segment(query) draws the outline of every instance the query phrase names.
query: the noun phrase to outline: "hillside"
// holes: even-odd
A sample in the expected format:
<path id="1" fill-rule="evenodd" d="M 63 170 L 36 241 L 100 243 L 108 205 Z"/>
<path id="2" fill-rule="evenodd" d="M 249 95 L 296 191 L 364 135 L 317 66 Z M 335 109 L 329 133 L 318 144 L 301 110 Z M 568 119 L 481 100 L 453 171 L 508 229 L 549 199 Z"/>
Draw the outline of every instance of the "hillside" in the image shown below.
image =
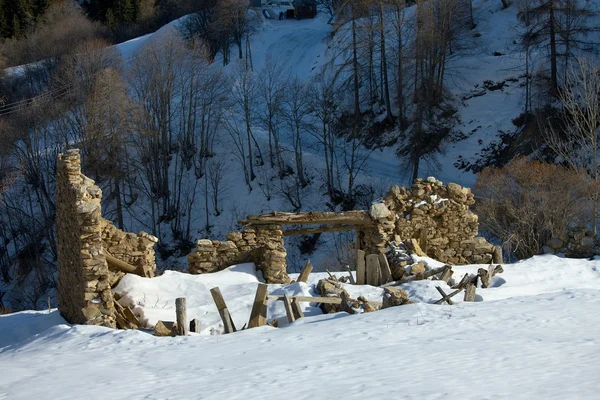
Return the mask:
<path id="1" fill-rule="evenodd" d="M 207 325 L 202 334 L 181 338 L 158 338 L 141 331 L 120 331 L 88 326 L 71 326 L 63 322 L 56 311 L 24 312 L 0 317 L 0 366 L 4 374 L 0 386 L 0 398 L 14 399 L 47 398 L 115 398 L 119 399 L 166 398 L 246 399 L 251 398 L 372 398 L 392 395 L 412 399 L 595 398 L 599 388 L 596 372 L 600 366 L 597 356 L 598 314 L 593 312 L 600 300 L 599 261 L 581 261 L 542 256 L 512 265 L 505 265 L 505 273 L 488 289 L 477 290 L 484 301 L 441 306 L 426 303 L 434 296 L 433 287 L 404 285 L 414 300 L 425 301 L 366 314 L 350 315 L 343 313 L 324 315 L 313 314 L 281 328 L 262 327 L 227 335 L 209 334 L 217 310 L 208 306 L 200 317 Z M 208 276 L 175 278 L 177 273 L 135 284 L 153 305 L 155 294 L 168 304 L 172 303 L 171 295 L 185 293 L 189 302 L 205 303 L 208 284 L 220 284 L 237 324 L 248 316 L 247 304 L 256 285 L 246 269 L 233 269 Z M 298 292 L 293 285 L 287 287 L 269 286 L 270 293 Z M 478 266 L 457 267 L 457 273 L 472 271 Z M 155 316 L 173 312 L 167 308 L 157 307 Z M 281 316 L 281 309 L 269 309 L 273 316 Z"/>

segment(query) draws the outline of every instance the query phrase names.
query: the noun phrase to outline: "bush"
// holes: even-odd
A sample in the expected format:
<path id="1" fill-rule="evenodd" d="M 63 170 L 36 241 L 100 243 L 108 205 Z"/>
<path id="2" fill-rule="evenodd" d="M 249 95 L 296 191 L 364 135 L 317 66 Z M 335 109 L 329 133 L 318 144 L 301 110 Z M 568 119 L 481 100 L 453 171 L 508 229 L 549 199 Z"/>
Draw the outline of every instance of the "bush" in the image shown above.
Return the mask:
<path id="1" fill-rule="evenodd" d="M 520 258 L 526 258 L 539 253 L 550 238 L 564 236 L 572 227 L 587 226 L 591 224 L 593 203 L 591 199 L 598 185 L 586 174 L 580 174 L 558 165 L 526 160 L 522 157 L 514 160 L 502 168 L 487 168 L 479 175 L 474 189 L 478 199 L 476 208 L 482 228 L 503 241 L 506 251 Z"/>

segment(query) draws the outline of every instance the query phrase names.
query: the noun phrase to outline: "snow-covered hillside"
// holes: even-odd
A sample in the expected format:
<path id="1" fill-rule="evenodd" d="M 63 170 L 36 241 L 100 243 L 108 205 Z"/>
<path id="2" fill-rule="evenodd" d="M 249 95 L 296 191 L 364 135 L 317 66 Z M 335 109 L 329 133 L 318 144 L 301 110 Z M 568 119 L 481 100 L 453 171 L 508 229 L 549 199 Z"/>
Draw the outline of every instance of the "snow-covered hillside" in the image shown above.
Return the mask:
<path id="1" fill-rule="evenodd" d="M 483 302 L 434 305 L 427 302 L 439 298 L 429 284 L 406 286 L 412 298 L 426 301 L 367 314 L 350 315 L 346 314 L 312 315 L 280 328 L 261 327 L 227 335 L 202 334 L 185 337 L 155 337 L 141 331 L 120 331 L 88 326 L 68 326 L 56 312 L 24 312 L 0 317 L 0 399 L 69 398 L 176 399 L 278 399 L 385 398 L 390 396 L 411 399 L 595 399 L 600 389 L 597 372 L 600 368 L 598 353 L 600 289 L 600 261 L 562 259 L 554 256 L 541 256 L 505 267 L 505 273 L 488 289 L 477 289 Z M 197 316 L 209 326 L 218 312 L 207 298 L 207 287 L 219 284 L 236 322 L 245 320 L 249 314 L 247 304 L 256 286 L 256 277 L 245 265 L 221 273 L 199 277 L 176 277 L 176 273 L 136 284 L 135 298 L 146 292 L 147 313 L 159 317 L 172 313 L 171 305 L 174 295 L 185 295 L 194 312 L 204 309 L 206 314 Z M 270 292 L 295 292 L 299 289 L 292 285 L 288 287 L 270 286 Z M 151 305 L 157 293 L 167 305 L 161 310 Z M 472 270 L 478 266 L 457 267 L 457 274 Z M 281 310 L 270 308 L 271 316 L 282 316 Z"/>

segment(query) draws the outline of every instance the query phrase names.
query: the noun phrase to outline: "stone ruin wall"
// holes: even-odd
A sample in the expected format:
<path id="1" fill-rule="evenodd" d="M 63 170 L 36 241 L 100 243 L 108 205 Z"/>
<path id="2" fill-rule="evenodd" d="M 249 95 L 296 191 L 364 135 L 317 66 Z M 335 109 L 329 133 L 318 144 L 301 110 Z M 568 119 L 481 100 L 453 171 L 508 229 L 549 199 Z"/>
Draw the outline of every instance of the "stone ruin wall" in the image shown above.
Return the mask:
<path id="1" fill-rule="evenodd" d="M 235 231 L 228 234 L 225 241 L 202 239 L 198 241 L 195 251 L 188 255 L 189 273 L 198 274 L 216 272 L 222 270 L 231 265 L 240 263 L 253 262 L 262 273 L 267 282 L 284 284 L 290 282 L 286 269 L 286 251 L 284 245 L 283 231 L 279 225 L 269 225 L 265 226 L 249 227 L 240 232 Z"/>
<path id="2" fill-rule="evenodd" d="M 101 216 L 101 205 L 102 191 L 93 181 L 81 173 L 81 163 L 79 150 L 74 149 L 58 156 L 56 189 L 57 193 L 56 220 L 58 255 L 58 306 L 61 314 L 69 323 L 99 325 L 115 328 L 116 322 L 114 301 L 111 289 L 125 273 L 109 269 L 104 250 L 120 260 L 138 267 L 145 276 L 152 277 L 156 267 L 153 245 L 157 242 L 156 238 L 143 232 L 139 234 L 125 233 Z"/>
<path id="3" fill-rule="evenodd" d="M 427 255 L 440 261 L 451 264 L 460 264 L 501 262 L 501 249 L 478 237 L 478 217 L 470 211 L 469 207 L 475 203 L 471 190 L 452 183 L 445 185 L 431 177 L 424 181 L 419 179 L 409 188 L 394 186 L 382 201 L 371 206 L 370 213 L 373 223 L 360 231 L 360 248 L 368 254 L 386 253 L 391 242 L 404 242 L 415 238 Z M 216 272 L 236 263 L 254 262 L 263 273 L 266 281 L 270 283 L 286 283 L 290 281 L 286 271 L 285 251 L 281 226 L 245 228 L 242 232 L 231 232 L 225 241 L 219 241 L 204 239 L 198 241 L 195 251 L 188 255 L 189 272 L 193 274 Z"/>
<path id="4" fill-rule="evenodd" d="M 368 253 L 385 253 L 390 242 L 404 242 L 410 239 L 416 239 L 424 253 L 435 259 L 448 264 L 470 264 L 501 262 L 501 249 L 487 242 L 484 238 L 478 237 L 478 217 L 468 209 L 475 203 L 474 196 L 470 189 L 453 183 L 445 184 L 431 177 L 426 180 L 417 179 L 410 188 L 393 186 L 380 204 L 373 204 L 370 211 L 372 218 L 378 222 L 376 228 L 364 231 L 360 246 Z"/>

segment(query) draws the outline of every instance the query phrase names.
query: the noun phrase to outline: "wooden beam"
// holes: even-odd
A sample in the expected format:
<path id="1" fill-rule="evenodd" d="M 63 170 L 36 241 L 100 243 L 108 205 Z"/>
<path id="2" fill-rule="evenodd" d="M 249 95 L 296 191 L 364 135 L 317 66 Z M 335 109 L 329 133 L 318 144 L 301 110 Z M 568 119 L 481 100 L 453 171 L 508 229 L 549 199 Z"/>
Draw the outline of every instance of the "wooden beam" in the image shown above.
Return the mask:
<path id="1" fill-rule="evenodd" d="M 353 275 L 351 270 L 349 266 L 347 264 L 345 268 L 349 275 L 349 280 L 351 284 L 355 285 L 356 283 L 356 282 Z"/>
<path id="2" fill-rule="evenodd" d="M 109 268 L 116 269 L 123 272 L 135 274 L 140 275 L 137 271 L 139 269 L 134 266 L 116 258 L 104 250 L 105 257 Z"/>
<path id="3" fill-rule="evenodd" d="M 319 303 L 336 304 L 340 304 L 341 301 L 339 297 L 323 297 L 301 296 L 293 296 L 292 299 L 296 299 L 300 302 L 314 302 Z M 269 295 L 267 300 L 276 300 L 274 301 L 283 300 L 283 296 L 273 295 Z"/>
<path id="4" fill-rule="evenodd" d="M 441 304 L 446 301 L 449 304 L 453 304 L 451 303 L 453 302 L 449 301 L 451 297 L 455 296 L 457 294 L 462 291 L 462 289 L 458 289 L 448 295 L 445 295 L 445 294 L 441 288 L 437 287 L 436 287 L 440 293 L 443 293 L 443 298 L 435 302 L 435 304 Z"/>
<path id="5" fill-rule="evenodd" d="M 366 275 L 365 256 L 365 252 L 361 249 L 357 250 L 357 255 L 356 278 L 356 284 L 359 285 L 364 285 L 366 282 Z"/>
<path id="6" fill-rule="evenodd" d="M 244 220 L 238 222 L 242 225 L 299 225 L 322 224 L 338 224 L 375 225 L 375 223 L 367 212 L 363 211 L 348 211 L 344 212 L 319 212 L 297 213 L 291 213 L 273 212 L 268 214 L 254 215 L 250 215 Z"/>
<path id="7" fill-rule="evenodd" d="M 215 287 L 210 290 L 212 296 L 220 315 L 224 325 L 224 330 L 226 334 L 236 332 L 236 328 L 221 293 L 219 288 Z"/>
<path id="8" fill-rule="evenodd" d="M 176 298 L 175 302 L 176 310 L 177 332 L 177 336 L 187 336 L 189 332 L 188 333 L 188 328 L 186 306 L 186 298 Z"/>
<path id="9" fill-rule="evenodd" d="M 376 286 L 380 286 L 381 277 L 381 273 L 380 268 L 379 259 L 377 254 L 371 254 L 366 256 L 367 285 Z"/>
<path id="10" fill-rule="evenodd" d="M 380 268 L 381 270 L 381 284 L 384 284 L 388 282 L 392 279 L 391 276 L 391 271 L 386 255 L 382 253 L 381 252 L 378 256 Z"/>
<path id="11" fill-rule="evenodd" d="M 309 276 L 313 268 L 310 262 L 310 260 L 307 260 L 307 261 L 297 280 L 297 282 L 301 282 L 306 283 Z"/>
<path id="12" fill-rule="evenodd" d="M 293 236 L 314 234 L 319 233 L 330 232 L 334 232 L 354 230 L 358 228 L 362 227 L 362 225 L 343 225 L 341 226 L 328 226 L 313 228 L 298 229 L 292 230 L 287 230 L 283 231 L 283 236 L 287 237 L 288 236 Z"/>
<path id="13" fill-rule="evenodd" d="M 470 283 L 468 283 L 465 287 L 465 292 L 464 301 L 467 302 L 471 302 L 475 301 L 476 289 L 476 284 Z"/>
<path id="14" fill-rule="evenodd" d="M 442 296 L 442 302 L 445 301 L 450 305 L 453 305 L 453 303 L 449 296 L 440 288 L 442 287 L 436 286 L 436 288 L 438 291 Z"/>
<path id="15" fill-rule="evenodd" d="M 291 304 L 295 319 L 304 318 L 304 314 L 301 306 L 299 300 L 298 302 L 297 298 L 293 298 Z"/>
<path id="16" fill-rule="evenodd" d="M 442 267 L 431 269 L 422 274 L 410 276 L 407 278 L 392 282 L 382 285 L 383 286 L 396 286 L 413 281 L 422 280 L 427 279 L 432 276 L 441 273 L 446 267 L 447 266 L 442 266 Z"/>
<path id="17" fill-rule="evenodd" d="M 453 275 L 453 271 L 450 266 L 446 265 L 444 270 L 441 274 L 439 279 L 447 283 L 452 276 Z"/>
<path id="18" fill-rule="evenodd" d="M 266 306 L 268 299 L 267 300 L 268 292 L 268 284 L 259 283 L 257 289 L 250 317 L 248 324 L 248 328 L 253 328 L 267 324 L 266 323 L 267 317 L 266 312 L 267 308 Z"/>
<path id="19" fill-rule="evenodd" d="M 295 318 L 291 303 L 290 297 L 287 294 L 283 296 L 283 298 L 284 306 L 286 311 L 288 322 L 291 323 L 295 321 Z"/>

